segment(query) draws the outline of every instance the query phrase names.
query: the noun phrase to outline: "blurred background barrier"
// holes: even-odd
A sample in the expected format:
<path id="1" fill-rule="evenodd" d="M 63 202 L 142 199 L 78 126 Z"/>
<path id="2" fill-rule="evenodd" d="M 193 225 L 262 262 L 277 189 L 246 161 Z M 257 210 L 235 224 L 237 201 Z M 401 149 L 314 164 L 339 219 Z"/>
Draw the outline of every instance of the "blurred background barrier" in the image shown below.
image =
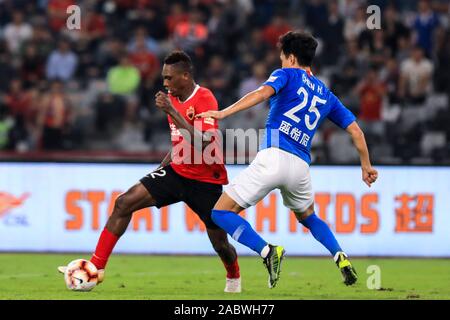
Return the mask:
<path id="1" fill-rule="evenodd" d="M 349 166 L 313 166 L 311 170 L 315 193 L 316 213 L 329 223 L 341 244 L 351 256 L 377 256 L 450 257 L 450 234 L 447 229 L 450 224 L 450 190 L 448 186 L 450 167 L 384 166 L 378 167 L 380 178 L 370 189 L 361 180 L 361 171 L 359 167 Z M 144 175 L 156 168 L 156 164 L 35 163 L 15 162 L 2 162 L 0 166 L 0 251 L 77 252 L 91 252 L 97 240 L 118 195 Z M 154 208 L 144 209 L 135 213 L 126 234 L 119 242 L 114 252 L 164 254 L 214 254 L 201 221 L 182 203 L 159 209 Z M 283 204 L 279 192 L 273 192 L 254 207 L 244 212 L 248 220 L 268 241 L 283 244 L 290 255 L 328 255 L 324 248 L 307 233 Z M 246 166 L 229 165 L 227 168 L 231 179 Z M 234 240 L 239 254 L 254 254 Z"/>

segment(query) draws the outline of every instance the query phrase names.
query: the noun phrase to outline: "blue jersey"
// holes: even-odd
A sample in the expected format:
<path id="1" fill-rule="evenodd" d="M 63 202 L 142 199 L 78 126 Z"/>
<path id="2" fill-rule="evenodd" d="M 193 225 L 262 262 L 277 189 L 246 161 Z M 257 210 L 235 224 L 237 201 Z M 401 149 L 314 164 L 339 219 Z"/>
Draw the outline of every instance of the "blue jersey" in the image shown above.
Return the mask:
<path id="1" fill-rule="evenodd" d="M 322 82 L 304 70 L 296 68 L 284 68 L 275 70 L 264 84 L 270 86 L 275 90 L 275 94 L 270 98 L 270 109 L 266 125 L 266 135 L 260 149 L 276 147 L 298 156 L 309 164 L 311 163 L 310 151 L 312 139 L 318 127 L 324 119 L 328 118 L 342 129 L 346 129 L 356 118 Z"/>

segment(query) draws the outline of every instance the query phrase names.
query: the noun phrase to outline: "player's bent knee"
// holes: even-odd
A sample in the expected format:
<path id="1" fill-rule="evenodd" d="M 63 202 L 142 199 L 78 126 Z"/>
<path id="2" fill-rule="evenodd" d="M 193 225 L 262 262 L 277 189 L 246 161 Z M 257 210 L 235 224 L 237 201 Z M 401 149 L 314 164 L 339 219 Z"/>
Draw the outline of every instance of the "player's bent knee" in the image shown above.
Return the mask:
<path id="1" fill-rule="evenodd" d="M 231 211 L 235 213 L 238 213 L 244 209 L 245 208 L 240 207 L 229 195 L 224 192 L 221 196 L 217 202 L 214 207 L 214 210 L 218 210 Z"/>
<path id="2" fill-rule="evenodd" d="M 123 210 L 126 206 L 126 198 L 125 194 L 120 194 L 116 199 L 114 204 L 114 208 L 117 210 Z"/>
<path id="3" fill-rule="evenodd" d="M 128 193 L 124 193 L 120 195 L 119 195 L 115 201 L 113 214 L 117 214 L 123 216 L 121 215 L 131 214 L 131 211 L 127 209 L 130 208 L 131 204 L 130 197 L 126 194 Z"/>
<path id="4" fill-rule="evenodd" d="M 296 211 L 298 210 L 293 210 L 294 213 L 298 221 L 301 222 L 314 213 L 314 204 L 313 202 L 306 210 Z"/>
<path id="5" fill-rule="evenodd" d="M 150 207 L 156 205 L 156 201 L 149 193 L 142 184 L 137 184 L 124 193 L 120 194 L 115 201 L 114 208 L 112 215 L 125 216 L 131 215 L 134 212 L 143 208 Z"/>

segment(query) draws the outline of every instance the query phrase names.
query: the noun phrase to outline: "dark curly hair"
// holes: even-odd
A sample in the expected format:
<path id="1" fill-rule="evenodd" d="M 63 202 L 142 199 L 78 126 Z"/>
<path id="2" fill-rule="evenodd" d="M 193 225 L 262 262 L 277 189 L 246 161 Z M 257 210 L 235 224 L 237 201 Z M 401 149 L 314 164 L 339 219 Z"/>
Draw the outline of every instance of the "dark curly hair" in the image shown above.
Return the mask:
<path id="1" fill-rule="evenodd" d="M 164 64 L 169 65 L 175 65 L 183 72 L 187 72 L 192 75 L 193 75 L 193 66 L 192 61 L 188 54 L 183 51 L 173 51 L 165 57 L 164 62 Z"/>
<path id="2" fill-rule="evenodd" d="M 281 36 L 280 36 L 278 45 L 279 47 L 286 57 L 292 54 L 296 57 L 299 64 L 303 66 L 311 66 L 314 58 L 316 49 L 318 45 L 317 41 L 309 32 L 301 31 L 290 31 Z"/>

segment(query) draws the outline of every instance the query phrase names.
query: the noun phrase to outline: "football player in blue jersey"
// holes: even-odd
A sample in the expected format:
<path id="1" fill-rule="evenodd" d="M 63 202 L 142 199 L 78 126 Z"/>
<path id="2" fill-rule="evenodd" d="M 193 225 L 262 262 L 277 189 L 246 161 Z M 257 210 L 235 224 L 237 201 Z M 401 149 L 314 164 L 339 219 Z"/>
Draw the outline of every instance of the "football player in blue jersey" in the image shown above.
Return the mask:
<path id="1" fill-rule="evenodd" d="M 258 153 L 250 165 L 244 170 L 228 185 L 212 211 L 212 220 L 239 242 L 257 252 L 263 259 L 269 273 L 269 288 L 275 287 L 279 278 L 281 264 L 285 251 L 283 247 L 269 244 L 254 231 L 247 221 L 238 215 L 240 211 L 254 205 L 274 189 L 280 189 L 284 204 L 294 212 L 299 222 L 311 231 L 313 236 L 329 250 L 341 272 L 345 285 L 353 285 L 357 280 L 357 273 L 327 224 L 315 214 L 309 167 L 311 161 L 310 152 L 312 139 L 319 125 L 327 118 L 349 133 L 360 156 L 363 181 L 369 186 L 376 181 L 378 174 L 371 164 L 368 150 L 364 135 L 357 123 L 355 117 L 323 83 L 312 74 L 311 67 L 317 45 L 317 41 L 308 33 L 300 31 L 290 31 L 280 37 L 279 44 L 281 51 L 280 56 L 282 68 L 274 71 L 267 80 L 256 90 L 247 94 L 234 104 L 220 111 L 210 111 L 197 115 L 197 117 L 211 117 L 219 120 L 270 99 L 270 109 L 266 125 L 266 135 Z"/>

